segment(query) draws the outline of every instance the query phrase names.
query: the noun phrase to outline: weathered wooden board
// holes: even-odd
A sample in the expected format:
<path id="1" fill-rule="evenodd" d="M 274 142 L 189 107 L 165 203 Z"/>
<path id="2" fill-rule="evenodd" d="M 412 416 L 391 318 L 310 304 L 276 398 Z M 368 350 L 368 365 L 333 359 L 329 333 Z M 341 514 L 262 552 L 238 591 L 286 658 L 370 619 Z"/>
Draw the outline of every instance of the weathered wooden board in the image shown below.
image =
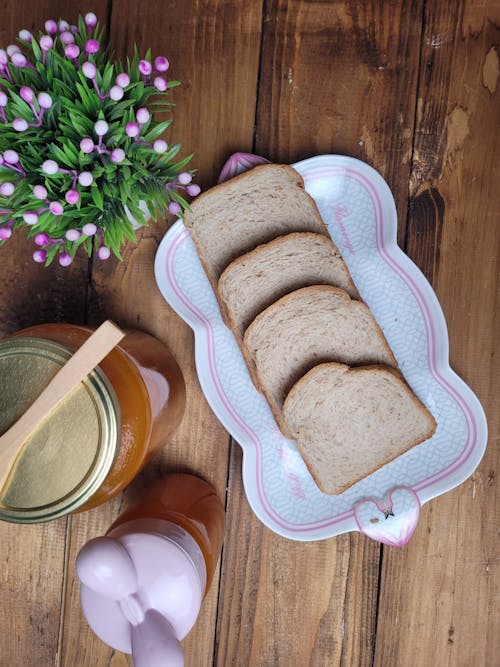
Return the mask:
<path id="1" fill-rule="evenodd" d="M 166 55 L 171 63 L 169 76 L 183 82 L 182 86 L 174 89 L 173 123 L 166 135 L 167 142 L 182 143 L 182 156 L 194 152 L 192 167 L 199 170 L 197 181 L 204 185 L 213 183 L 224 161 L 236 146 L 250 151 L 252 143 L 261 23 L 260 3 L 220 2 L 173 2 L 168 4 L 168 12 L 161 2 L 123 2 L 113 4 L 110 25 L 111 41 L 120 58 L 130 54 L 134 41 L 143 53 L 150 47 L 154 55 Z M 223 500 L 226 487 L 229 437 L 209 408 L 201 392 L 195 371 L 193 338 L 190 329 L 166 304 L 156 286 L 153 270 L 154 258 L 158 244 L 172 220 L 168 219 L 138 233 L 139 243 L 126 248 L 123 263 L 94 261 L 92 275 L 91 318 L 97 321 L 109 316 L 125 327 L 139 328 L 155 335 L 169 346 L 181 366 L 187 386 L 187 410 L 181 426 L 156 460 L 130 490 L 133 494 L 146 478 L 176 469 L 190 470 L 201 475 L 214 484 Z M 95 640 L 81 616 L 74 573 L 68 572 L 68 594 L 65 619 L 63 664 L 123 664 L 113 651 Z M 186 663 L 199 666 L 212 664 L 219 579 L 216 575 L 196 626 L 185 642 Z M 69 562 L 73 563 L 78 548 L 91 536 L 88 521 L 83 518 L 73 522 Z M 110 524 L 110 508 L 94 510 L 93 535 L 103 533 Z"/>
<path id="2" fill-rule="evenodd" d="M 453 11 L 442 2 L 431 0 L 426 5 L 418 95 L 418 109 L 412 165 L 407 252 L 420 266 L 434 285 L 449 325 L 451 365 L 477 393 L 487 413 L 491 438 L 484 460 L 474 475 L 457 489 L 431 502 L 423 510 L 417 531 L 405 550 L 384 549 L 375 665 L 495 665 L 498 661 L 499 616 L 498 611 L 498 496 L 496 480 L 499 422 L 498 397 L 500 390 L 496 348 L 499 332 L 498 306 L 500 244 L 498 206 L 493 203 L 498 194 L 500 153 L 499 134 L 498 54 L 500 7 L 497 2 L 457 3 Z"/>
<path id="3" fill-rule="evenodd" d="M 0 665 L 16 667 L 20 665 L 55 665 L 58 658 L 59 634 L 62 619 L 61 605 L 64 583 L 68 520 L 61 519 L 45 525 L 33 526 L 20 526 L 0 522 L 0 543 L 6 566 L 1 569 L 0 578 Z M 66 321 L 79 323 L 84 322 L 88 287 L 88 261 L 83 255 L 68 268 L 60 267 L 56 261 L 48 270 L 32 261 L 32 254 L 35 248 L 32 240 L 28 241 L 21 235 L 16 235 L 0 248 L 0 280 L 3 286 L 0 301 L 0 330 L 3 335 L 26 326 L 45 322 Z M 47 18 L 76 20 L 79 11 L 93 10 L 105 14 L 105 0 L 97 0 L 93 3 L 55 0 L 17 0 L 1 3 L 0 42 L 2 47 L 14 42 L 20 29 L 41 30 Z"/>
<path id="4" fill-rule="evenodd" d="M 422 12 L 422 3 L 289 2 L 276 0 L 266 4 L 257 115 L 255 152 L 277 161 L 290 162 L 321 153 L 345 153 L 368 161 L 386 177 L 394 192 L 400 214 L 400 235 L 403 240 L 408 200 L 408 182 L 415 110 Z M 310 544 L 297 544 L 279 537 L 262 527 L 246 505 L 241 487 L 240 453 L 234 444 L 228 497 L 229 527 L 224 558 L 219 619 L 217 665 L 287 666 L 292 665 L 371 665 L 376 624 L 380 546 L 356 534 Z"/>

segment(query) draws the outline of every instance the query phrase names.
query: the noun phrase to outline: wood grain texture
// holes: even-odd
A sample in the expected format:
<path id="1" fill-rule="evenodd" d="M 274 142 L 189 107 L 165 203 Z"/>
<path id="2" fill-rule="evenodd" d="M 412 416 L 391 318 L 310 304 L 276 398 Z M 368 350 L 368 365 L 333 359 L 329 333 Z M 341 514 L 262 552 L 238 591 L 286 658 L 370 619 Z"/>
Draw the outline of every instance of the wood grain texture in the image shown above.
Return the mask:
<path id="1" fill-rule="evenodd" d="M 33 526 L 18 526 L 0 522 L 0 542 L 6 565 L 0 572 L 0 667 L 17 667 L 23 665 L 56 665 L 58 661 L 59 631 L 62 618 L 61 611 L 64 584 L 67 519 L 61 519 L 45 525 Z M 2 334 L 13 332 L 25 326 L 46 322 L 63 321 L 81 323 L 85 318 L 88 277 L 88 260 L 81 255 L 69 268 L 60 267 L 56 262 L 48 269 L 34 263 L 31 256 L 36 246 L 21 234 L 17 234 L 0 248 L 0 279 L 2 286 L 0 302 L 0 330 Z M 3 47 L 13 42 L 20 29 L 25 28 L 34 31 L 42 28 L 46 19 L 63 17 L 72 20 L 77 18 L 79 10 L 89 11 L 91 4 L 95 11 L 104 12 L 106 0 L 76 2 L 69 0 L 14 0 L 1 3 L 0 43 Z"/>
<path id="2" fill-rule="evenodd" d="M 499 418 L 498 397 L 500 392 L 497 347 L 499 336 L 499 272 L 498 195 L 500 152 L 498 128 L 499 111 L 498 58 L 500 7 L 497 2 L 474 3 L 460 2 L 453 13 L 437 0 L 428 0 L 426 4 L 414 153 L 412 163 L 410 208 L 407 251 L 433 282 L 450 328 L 450 363 L 478 395 L 487 413 L 490 435 L 489 445 L 480 467 L 466 483 L 424 507 L 417 530 L 406 550 L 384 549 L 375 665 L 493 666 L 498 663 L 499 614 L 498 549 L 499 504 L 497 487 Z"/>
<path id="3" fill-rule="evenodd" d="M 405 225 L 408 201 L 408 182 L 415 111 L 422 16 L 422 0 L 403 2 L 399 0 L 364 2 L 332 2 L 272 0 L 267 3 L 259 99 L 256 150 L 274 160 L 289 162 L 324 153 L 344 154 L 364 160 L 377 169 L 387 181 L 394 195 L 398 212 L 400 242 L 404 241 Z"/>
<path id="4" fill-rule="evenodd" d="M 242 462 L 241 449 L 234 443 L 232 452 L 228 501 L 229 524 L 224 547 L 215 659 L 214 664 L 221 667 L 228 665 L 255 665 L 261 667 L 312 665 L 371 665 L 377 594 L 379 545 L 357 535 L 344 535 L 332 540 L 308 543 L 293 542 L 277 536 L 262 525 L 251 511 L 239 480 Z"/>
<path id="5" fill-rule="evenodd" d="M 170 2 L 167 11 L 157 2 L 148 1 L 140 3 L 122 0 L 113 4 L 110 26 L 111 42 L 120 58 L 128 54 L 135 41 L 143 52 L 151 46 L 154 55 L 166 54 L 171 64 L 169 75 L 183 82 L 182 87 L 174 89 L 174 121 L 165 138 L 183 144 L 182 154 L 195 153 L 192 166 L 199 170 L 198 183 L 212 185 L 229 154 L 237 148 L 251 150 L 253 131 L 261 22 L 260 4 L 233 2 Z M 170 221 L 162 221 L 138 233 L 138 243 L 126 246 L 123 263 L 95 261 L 92 274 L 91 319 L 97 321 L 109 316 L 124 327 L 144 329 L 168 345 L 179 363 L 186 381 L 187 409 L 181 426 L 142 477 L 133 484 L 126 495 L 136 494 L 147 480 L 168 470 L 194 471 L 212 482 L 224 500 L 227 471 L 229 437 L 208 406 L 201 392 L 195 371 L 193 336 L 188 326 L 168 307 L 156 286 L 153 270 L 155 253 Z M 101 643 L 97 645 L 80 613 L 74 571 L 69 571 L 64 629 L 63 665 L 121 665 L 125 659 Z M 212 665 L 219 577 L 215 576 L 197 623 L 184 643 L 187 665 Z M 78 548 L 89 538 L 85 521 L 80 519 L 72 526 L 70 562 L 74 562 Z M 95 510 L 94 534 L 102 534 L 110 524 L 108 509 Z"/>
<path id="6" fill-rule="evenodd" d="M 460 0 L 452 5 L 435 0 L 375 0 L 371 2 L 288 0 L 93 0 L 12 0 L 1 2 L 0 45 L 10 43 L 21 27 L 32 29 L 50 17 L 76 18 L 77 11 L 94 11 L 109 23 L 112 44 L 120 57 L 130 53 L 134 42 L 170 57 L 171 75 L 184 83 L 174 90 L 174 121 L 166 140 L 183 143 L 182 154 L 196 153 L 192 163 L 202 187 L 213 185 L 227 156 L 236 150 L 257 152 L 277 161 L 289 162 L 320 153 L 344 153 L 367 161 L 385 176 L 395 195 L 399 218 L 399 241 L 430 279 L 442 304 L 450 331 L 451 364 L 483 401 L 489 420 L 490 444 L 480 468 L 460 487 L 425 506 L 415 534 L 405 550 L 385 548 L 357 533 L 315 543 L 295 543 L 274 535 L 257 520 L 246 501 L 241 479 L 242 455 L 209 409 L 197 381 L 191 331 L 165 303 L 154 283 L 153 264 L 158 244 L 172 220 L 160 221 L 138 234 L 138 243 L 126 246 L 123 263 L 94 261 L 91 274 L 82 258 L 68 268 L 42 268 L 31 261 L 32 246 L 16 237 L 0 248 L 0 330 L 3 334 L 37 322 L 115 319 L 120 326 L 146 330 L 168 344 L 180 364 L 187 383 L 187 411 L 172 440 L 124 494 L 96 510 L 39 526 L 0 525 L 4 566 L 0 574 L 0 667 L 133 667 L 131 658 L 107 647 L 89 630 L 80 610 L 78 581 L 74 570 L 77 553 L 86 541 L 104 533 L 121 511 L 154 478 L 169 470 L 195 471 L 214 484 L 223 499 L 227 493 L 227 531 L 219 580 L 216 576 L 195 627 L 185 641 L 186 667 L 352 667 L 496 666 L 499 626 L 497 465 L 499 437 L 497 341 L 499 337 L 498 133 L 499 39 L 500 8 L 497 0 Z"/>
<path id="7" fill-rule="evenodd" d="M 266 3 L 258 105 L 255 152 L 285 163 L 321 153 L 346 153 L 367 160 L 389 180 L 405 221 L 408 202 L 408 181 L 416 100 L 422 9 L 421 3 L 331 3 L 276 0 Z M 299 544 L 282 539 L 261 526 L 242 498 L 240 454 L 235 444 L 232 449 L 228 503 L 228 539 L 224 553 L 219 621 L 217 665 L 290 666 L 372 665 L 375 632 L 380 546 L 358 536 L 343 536 L 319 543 Z M 400 233 L 404 239 L 404 221 Z"/>

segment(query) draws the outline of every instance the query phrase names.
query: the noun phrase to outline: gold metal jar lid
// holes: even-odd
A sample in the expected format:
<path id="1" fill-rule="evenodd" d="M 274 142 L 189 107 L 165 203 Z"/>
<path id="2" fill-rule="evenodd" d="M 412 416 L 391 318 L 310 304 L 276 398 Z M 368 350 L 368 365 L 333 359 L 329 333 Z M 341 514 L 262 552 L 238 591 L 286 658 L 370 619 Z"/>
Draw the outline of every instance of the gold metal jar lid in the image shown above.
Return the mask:
<path id="1" fill-rule="evenodd" d="M 22 523 L 34 523 L 50 520 L 72 512 L 86 503 L 102 484 L 112 465 L 118 449 L 120 429 L 119 403 L 113 388 L 102 371 L 97 367 L 33 433 L 27 441 L 0 495 L 0 520 Z M 44 339 L 32 337 L 15 337 L 0 341 L 0 433 L 4 433 L 26 410 L 72 354 L 71 350 L 63 345 Z"/>

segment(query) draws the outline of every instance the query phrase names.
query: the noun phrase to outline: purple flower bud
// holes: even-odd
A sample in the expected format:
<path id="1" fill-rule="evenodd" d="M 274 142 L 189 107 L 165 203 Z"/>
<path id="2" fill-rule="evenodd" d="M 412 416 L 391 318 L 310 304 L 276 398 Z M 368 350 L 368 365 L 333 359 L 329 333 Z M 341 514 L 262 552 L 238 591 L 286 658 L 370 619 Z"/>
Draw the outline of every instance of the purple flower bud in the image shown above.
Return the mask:
<path id="1" fill-rule="evenodd" d="M 57 173 L 59 169 L 58 163 L 51 159 L 44 161 L 42 165 L 42 170 L 45 174 L 49 175 L 53 175 Z"/>
<path id="2" fill-rule="evenodd" d="M 98 41 L 94 39 L 89 39 L 85 44 L 85 51 L 89 54 L 95 54 L 99 51 L 100 45 Z"/>
<path id="3" fill-rule="evenodd" d="M 81 140 L 80 144 L 80 148 L 82 152 L 87 154 L 92 152 L 94 150 L 95 146 L 93 140 L 89 138 L 85 138 Z"/>
<path id="4" fill-rule="evenodd" d="M 40 46 L 42 50 L 43 51 L 47 51 L 53 47 L 53 39 L 49 35 L 45 35 L 40 38 Z"/>
<path id="5" fill-rule="evenodd" d="M 100 246 L 97 252 L 98 256 L 101 260 L 107 260 L 110 256 L 111 252 L 108 246 L 103 245 L 101 246 Z"/>
<path id="6" fill-rule="evenodd" d="M 153 150 L 157 153 L 161 154 L 165 152 L 166 151 L 168 147 L 166 142 L 165 141 L 161 139 L 157 139 L 153 144 Z"/>
<path id="7" fill-rule="evenodd" d="M 7 65 L 8 63 L 8 56 L 5 50 L 1 49 L 0 50 L 0 65 Z"/>
<path id="8" fill-rule="evenodd" d="M 15 119 L 12 122 L 12 127 L 18 132 L 23 132 L 28 128 L 28 124 L 26 120 L 20 117 Z"/>
<path id="9" fill-rule="evenodd" d="M 152 70 L 152 66 L 150 62 L 146 60 L 140 60 L 138 64 L 138 68 L 141 74 L 146 75 L 147 75 L 151 74 Z"/>
<path id="10" fill-rule="evenodd" d="M 28 64 L 28 60 L 26 58 L 22 53 L 17 53 L 17 52 L 12 55 L 11 60 L 13 64 L 17 67 L 23 68 L 24 67 Z"/>
<path id="11" fill-rule="evenodd" d="M 75 204 L 79 201 L 80 197 L 78 191 L 71 189 L 66 192 L 65 197 L 66 202 L 71 205 Z"/>
<path id="12" fill-rule="evenodd" d="M 23 214 L 23 219 L 27 225 L 35 225 L 38 221 L 39 217 L 37 213 L 33 211 L 28 211 Z"/>
<path id="13" fill-rule="evenodd" d="M 47 197 L 48 193 L 46 188 L 42 185 L 35 185 L 33 189 L 33 193 L 35 197 L 41 200 L 45 200 Z"/>
<path id="14" fill-rule="evenodd" d="M 73 35 L 70 31 L 66 31 L 61 33 L 60 38 L 61 42 L 65 45 L 69 45 L 74 43 L 75 39 Z"/>
<path id="15" fill-rule="evenodd" d="M 58 25 L 59 31 L 61 32 L 68 31 L 70 28 L 70 26 L 68 22 L 64 20 L 59 20 Z"/>
<path id="16" fill-rule="evenodd" d="M 6 162 L 10 164 L 17 164 L 19 161 L 19 156 L 16 151 L 9 149 L 4 152 L 3 156 L 5 161 Z"/>
<path id="17" fill-rule="evenodd" d="M 21 53 L 21 50 L 19 46 L 14 44 L 12 44 L 7 47 L 7 52 L 8 56 L 12 58 L 13 55 L 17 53 Z"/>
<path id="18" fill-rule="evenodd" d="M 66 252 L 60 254 L 58 260 L 60 265 L 64 267 L 65 267 L 69 266 L 72 262 L 73 260 L 70 254 Z"/>
<path id="19" fill-rule="evenodd" d="M 175 202 L 170 202 L 168 206 L 168 208 L 169 212 L 173 215 L 178 215 L 181 210 L 179 203 Z"/>
<path id="20" fill-rule="evenodd" d="M 37 263 L 44 263 L 46 259 L 47 255 L 46 251 L 42 250 L 36 250 L 33 254 L 33 260 Z"/>
<path id="21" fill-rule="evenodd" d="M 60 216 L 64 212 L 64 208 L 62 204 L 60 202 L 54 201 L 56 202 L 50 202 L 49 207 L 50 212 L 54 215 L 56 216 Z"/>
<path id="22" fill-rule="evenodd" d="M 74 229 L 69 229 L 65 234 L 66 239 L 70 241 L 76 241 L 79 237 L 80 239 L 81 234 L 78 230 Z"/>
<path id="23" fill-rule="evenodd" d="M 160 56 L 155 59 L 154 63 L 156 70 L 160 72 L 164 72 L 168 70 L 169 66 L 169 62 L 167 58 L 163 56 Z"/>
<path id="24" fill-rule="evenodd" d="M 53 103 L 52 100 L 51 96 L 49 94 L 45 92 L 41 92 L 38 96 L 38 102 L 41 108 L 46 109 L 47 109 L 51 108 Z"/>
<path id="25" fill-rule="evenodd" d="M 22 29 L 19 33 L 19 38 L 24 41 L 27 42 L 31 42 L 32 38 L 32 34 L 27 30 L 26 29 Z"/>
<path id="26" fill-rule="evenodd" d="M 119 73 L 116 78 L 115 83 L 122 88 L 124 88 L 128 86 L 130 82 L 130 78 L 128 74 L 126 73 Z"/>
<path id="27" fill-rule="evenodd" d="M 75 59 L 79 57 L 80 51 L 79 47 L 75 44 L 71 44 L 66 47 L 65 52 L 65 56 L 70 59 Z"/>
<path id="28" fill-rule="evenodd" d="M 47 234 L 43 233 L 40 233 L 35 236 L 34 241 L 36 245 L 41 247 L 48 244 L 50 240 Z"/>
<path id="29" fill-rule="evenodd" d="M 134 138 L 138 136 L 140 132 L 140 128 L 139 127 L 136 123 L 130 122 L 128 122 L 125 129 L 127 135 L 132 138 Z"/>
<path id="30" fill-rule="evenodd" d="M 0 193 L 1 195 L 6 197 L 10 196 L 14 193 L 15 189 L 15 187 L 13 183 L 9 182 L 5 182 L 0 185 Z"/>
<path id="31" fill-rule="evenodd" d="M 97 230 L 97 228 L 95 224 L 91 223 L 88 223 L 84 225 L 82 229 L 82 233 L 87 236 L 92 236 L 96 234 Z"/>
<path id="32" fill-rule="evenodd" d="M 94 28 L 97 23 L 97 18 L 95 14 L 96 13 L 90 12 L 86 14 L 84 19 L 86 24 L 87 28 L 92 29 Z"/>
<path id="33" fill-rule="evenodd" d="M 124 91 L 123 90 L 120 86 L 116 85 L 111 87 L 109 94 L 110 98 L 115 101 L 118 101 L 122 99 L 124 95 Z"/>
<path id="34" fill-rule="evenodd" d="M 119 148 L 116 148 L 112 151 L 111 156 L 111 160 L 115 163 L 121 163 L 125 158 L 125 153 L 123 149 Z"/>
<path id="35" fill-rule="evenodd" d="M 192 180 L 192 176 L 188 172 L 184 172 L 180 174 L 179 174 L 177 178 L 178 183 L 182 185 L 188 185 Z"/>
<path id="36" fill-rule="evenodd" d="M 193 185 L 189 185 L 186 189 L 187 194 L 193 197 L 194 197 L 200 194 L 201 190 L 200 186 L 196 184 L 191 184 Z"/>
<path id="37" fill-rule="evenodd" d="M 95 123 L 94 128 L 95 131 L 98 136 L 103 136 L 108 132 L 109 128 L 108 124 L 105 120 L 100 120 Z"/>
<path id="38" fill-rule="evenodd" d="M 149 120 L 150 116 L 150 114 L 147 108 L 143 107 L 137 110 L 136 114 L 136 118 L 139 124 L 144 124 Z"/>
<path id="39" fill-rule="evenodd" d="M 82 70 L 85 77 L 91 79 L 95 78 L 97 70 L 95 65 L 88 61 L 82 64 Z"/>
<path id="40" fill-rule="evenodd" d="M 8 100 L 7 95 L 2 91 L 0 91 L 0 107 L 6 107 Z"/>
<path id="41" fill-rule="evenodd" d="M 78 182 L 79 180 L 80 185 L 86 187 L 91 185 L 93 181 L 93 175 L 89 172 L 81 172 L 78 177 Z"/>
<path id="42" fill-rule="evenodd" d="M 78 26 L 74 25 L 71 25 L 70 28 L 71 33 L 74 34 L 79 34 Z"/>
<path id="43" fill-rule="evenodd" d="M 28 103 L 31 103 L 33 99 L 34 95 L 34 93 L 33 89 L 27 86 L 22 86 L 20 90 L 20 95 L 23 100 Z"/>
<path id="44" fill-rule="evenodd" d="M 163 77 L 159 76 L 156 76 L 154 80 L 154 86 L 158 91 L 162 92 L 166 91 L 168 86 L 167 82 Z"/>
<path id="45" fill-rule="evenodd" d="M 0 230 L 0 240 L 8 240 L 12 235 L 12 229 L 9 227 L 1 227 Z"/>
<path id="46" fill-rule="evenodd" d="M 45 28 L 46 32 L 50 35 L 54 35 L 57 31 L 57 23 L 53 20 L 47 20 L 45 23 Z"/>

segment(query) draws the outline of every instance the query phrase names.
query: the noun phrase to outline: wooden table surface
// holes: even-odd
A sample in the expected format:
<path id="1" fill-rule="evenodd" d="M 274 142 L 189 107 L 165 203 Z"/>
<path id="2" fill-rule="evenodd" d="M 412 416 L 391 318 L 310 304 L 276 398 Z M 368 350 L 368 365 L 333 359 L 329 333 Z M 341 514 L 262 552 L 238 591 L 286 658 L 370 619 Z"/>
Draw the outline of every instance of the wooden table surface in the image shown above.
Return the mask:
<path id="1" fill-rule="evenodd" d="M 170 58 L 172 75 L 184 82 L 175 92 L 174 122 L 169 132 L 193 158 L 203 188 L 213 185 L 226 158 L 235 150 L 254 152 L 285 163 L 323 153 L 347 154 L 368 162 L 383 175 L 394 193 L 399 217 L 399 243 L 433 284 L 449 326 L 451 366 L 475 390 L 487 413 L 490 432 L 489 446 L 478 470 L 458 488 L 425 505 L 416 531 L 406 549 L 387 548 L 357 533 L 312 543 L 296 543 L 279 537 L 262 525 L 249 508 L 241 482 L 242 455 L 205 402 L 194 370 L 192 332 L 164 302 L 154 282 L 153 263 L 157 246 L 172 220 L 159 221 L 126 248 L 124 263 L 78 260 L 69 268 L 42 268 L 31 261 L 32 245 L 19 236 L 0 248 L 0 328 L 4 334 L 30 324 L 57 321 L 98 323 L 109 316 L 122 326 L 145 329 L 167 343 L 179 361 L 187 382 L 189 404 L 181 426 L 163 451 L 133 485 L 132 492 L 167 470 L 194 470 L 212 482 L 227 505 L 227 531 L 221 564 L 194 630 L 184 642 L 187 666 L 285 667 L 322 666 L 490 666 L 499 665 L 499 579 L 497 476 L 499 419 L 498 313 L 499 219 L 499 2 L 494 0 L 406 0 L 141 0 L 2 0 L 0 44 L 9 44 L 21 28 L 38 29 L 48 17 L 74 20 L 78 12 L 95 11 L 106 24 L 112 44 L 121 58 L 132 52 L 133 44 Z M 132 665 L 132 659 L 108 648 L 93 635 L 82 617 L 74 565 L 77 551 L 89 538 L 103 534 L 126 502 L 130 490 L 105 506 L 84 514 L 36 526 L 0 525 L 0 667 L 40 666 L 89 667 Z"/>

